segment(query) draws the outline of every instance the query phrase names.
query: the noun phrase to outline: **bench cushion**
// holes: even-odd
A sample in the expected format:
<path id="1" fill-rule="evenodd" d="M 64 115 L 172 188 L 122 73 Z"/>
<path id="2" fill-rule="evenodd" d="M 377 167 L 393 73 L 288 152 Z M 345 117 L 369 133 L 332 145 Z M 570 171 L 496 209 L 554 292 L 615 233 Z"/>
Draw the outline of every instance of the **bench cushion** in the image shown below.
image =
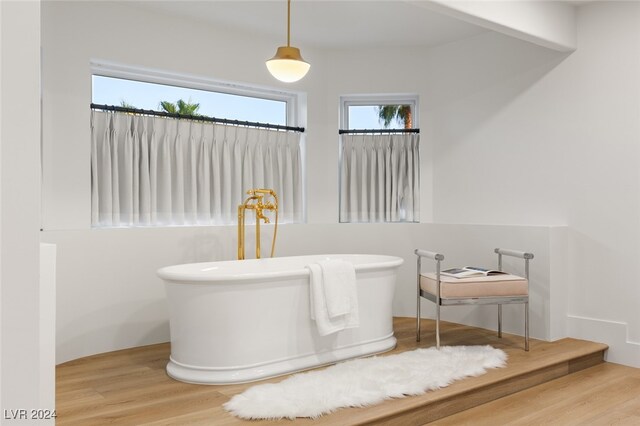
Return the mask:
<path id="1" fill-rule="evenodd" d="M 528 283 L 526 278 L 508 274 L 483 277 L 457 278 L 441 275 L 441 293 L 440 297 L 443 299 L 456 298 L 473 298 L 492 297 L 515 296 L 528 296 Z M 420 286 L 422 290 L 430 293 L 436 295 L 437 278 L 435 273 L 428 273 L 420 276 Z"/>

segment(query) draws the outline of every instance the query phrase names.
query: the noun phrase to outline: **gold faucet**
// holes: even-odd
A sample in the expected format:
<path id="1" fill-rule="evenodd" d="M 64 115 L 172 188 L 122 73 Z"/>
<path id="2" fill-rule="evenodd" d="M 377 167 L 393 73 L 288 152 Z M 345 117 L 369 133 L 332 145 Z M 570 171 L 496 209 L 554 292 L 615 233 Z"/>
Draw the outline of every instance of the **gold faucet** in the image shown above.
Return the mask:
<path id="1" fill-rule="evenodd" d="M 242 204 L 238 206 L 238 260 L 245 259 L 245 210 L 254 210 L 256 215 L 256 258 L 261 258 L 260 247 L 260 222 L 270 223 L 269 218 L 264 213 L 265 210 L 275 211 L 275 218 L 274 235 L 272 240 L 271 257 L 274 256 L 278 222 L 278 198 L 274 190 L 268 189 L 252 189 L 247 191 L 248 198 Z M 264 202 L 264 197 L 268 195 L 273 198 L 274 202 Z"/>

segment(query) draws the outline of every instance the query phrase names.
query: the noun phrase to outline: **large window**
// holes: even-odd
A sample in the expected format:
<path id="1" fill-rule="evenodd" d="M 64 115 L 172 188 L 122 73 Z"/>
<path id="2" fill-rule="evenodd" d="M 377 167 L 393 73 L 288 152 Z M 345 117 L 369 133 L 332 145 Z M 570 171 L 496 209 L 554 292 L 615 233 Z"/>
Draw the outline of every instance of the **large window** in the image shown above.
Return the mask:
<path id="1" fill-rule="evenodd" d="M 340 178 L 340 222 L 419 222 L 419 179 L 420 160 L 419 155 L 418 100 L 416 95 L 355 95 L 341 97 Z"/>
<path id="2" fill-rule="evenodd" d="M 283 223 L 301 222 L 303 217 L 301 129 L 291 127 L 298 125 L 296 112 L 299 95 L 290 93 L 198 78 L 113 66 L 97 66 L 93 68 L 92 83 L 93 87 L 91 121 L 92 223 L 94 227 L 203 225 L 235 224 L 238 205 L 242 203 L 248 189 L 267 188 L 275 190 L 278 196 L 280 218 Z"/>

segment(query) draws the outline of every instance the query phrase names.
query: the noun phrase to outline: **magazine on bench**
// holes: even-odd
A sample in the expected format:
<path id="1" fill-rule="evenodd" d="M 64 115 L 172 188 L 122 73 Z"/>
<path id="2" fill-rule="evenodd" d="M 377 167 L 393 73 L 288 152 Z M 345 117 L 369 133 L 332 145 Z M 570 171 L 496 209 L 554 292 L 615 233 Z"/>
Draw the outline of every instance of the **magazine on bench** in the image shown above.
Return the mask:
<path id="1" fill-rule="evenodd" d="M 462 268 L 453 268 L 441 271 L 441 275 L 449 276 L 456 278 L 464 278 L 477 277 L 497 275 L 504 274 L 508 274 L 505 272 L 496 270 L 492 270 L 480 267 L 470 266 L 466 266 Z"/>

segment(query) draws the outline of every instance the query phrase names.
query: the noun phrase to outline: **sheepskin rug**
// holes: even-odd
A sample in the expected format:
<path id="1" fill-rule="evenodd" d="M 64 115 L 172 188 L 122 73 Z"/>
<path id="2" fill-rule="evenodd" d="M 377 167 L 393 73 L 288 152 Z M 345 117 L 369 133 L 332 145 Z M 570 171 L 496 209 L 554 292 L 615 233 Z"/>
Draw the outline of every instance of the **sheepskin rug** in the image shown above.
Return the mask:
<path id="1" fill-rule="evenodd" d="M 488 368 L 505 367 L 507 357 L 505 351 L 488 346 L 445 346 L 438 350 L 434 348 L 420 349 L 393 355 L 356 359 L 340 363 L 327 368 L 294 375 L 280 382 L 256 385 L 235 396 L 223 406 L 226 410 L 239 417 L 246 419 L 274 419 L 304 417 L 315 418 L 343 407 L 360 407 L 372 405 L 388 399 L 421 394 L 447 386 L 454 381 L 467 377 L 483 375 Z"/>

